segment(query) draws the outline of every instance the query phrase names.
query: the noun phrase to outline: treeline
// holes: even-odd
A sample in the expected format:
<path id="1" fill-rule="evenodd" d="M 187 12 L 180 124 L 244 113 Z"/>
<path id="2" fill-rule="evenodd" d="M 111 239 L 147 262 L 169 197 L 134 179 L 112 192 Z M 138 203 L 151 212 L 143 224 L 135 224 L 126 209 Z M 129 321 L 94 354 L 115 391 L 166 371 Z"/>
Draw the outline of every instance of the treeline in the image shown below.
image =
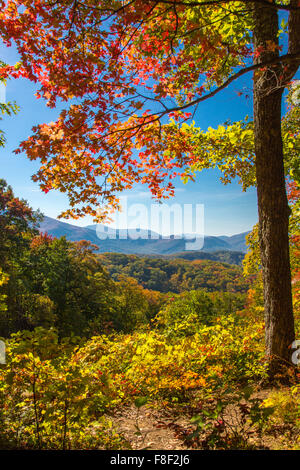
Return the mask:
<path id="1" fill-rule="evenodd" d="M 42 218 L 41 214 L 32 210 L 25 201 L 15 197 L 12 189 L 4 180 L 0 180 L 0 336 L 8 337 L 12 332 L 26 329 L 31 330 L 38 326 L 47 327 L 56 327 L 60 336 L 90 336 L 112 330 L 128 332 L 133 330 L 138 324 L 147 322 L 157 314 L 162 301 L 160 293 L 147 291 L 134 280 L 121 278 L 115 283 L 102 266 L 93 252 L 96 247 L 85 241 L 75 243 L 67 241 L 64 237 L 57 239 L 45 234 L 40 234 L 38 230 L 39 223 Z"/>
<path id="2" fill-rule="evenodd" d="M 106 253 L 98 256 L 101 263 L 107 268 L 113 279 L 118 279 L 119 275 L 129 276 L 134 278 L 145 288 L 162 292 L 171 292 L 178 293 L 198 289 L 204 289 L 209 292 L 220 291 L 224 291 L 236 293 L 245 293 L 249 287 L 248 281 L 242 275 L 242 269 L 240 266 L 203 259 L 188 260 L 179 258 L 174 259 L 143 257 L 135 255 L 130 255 L 115 253 Z"/>
<path id="3" fill-rule="evenodd" d="M 195 251 L 189 251 L 177 253 L 174 255 L 168 255 L 167 258 L 182 258 L 188 260 L 207 260 L 218 261 L 224 263 L 238 265 L 242 265 L 243 260 L 245 256 L 245 253 L 237 251 L 218 250 L 213 252 Z"/>
<path id="4" fill-rule="evenodd" d="M 73 336 L 88 337 L 114 331 L 128 333 L 145 326 L 160 326 L 156 319 L 161 318 L 162 312 L 168 312 L 171 318 L 183 309 L 200 321 L 207 322 L 217 315 L 230 313 L 240 309 L 244 306 L 247 283 L 241 276 L 241 267 L 210 261 L 196 261 L 154 259 L 116 254 L 102 255 L 96 254 L 97 247 L 87 241 L 69 242 L 65 237 L 54 238 L 45 233 L 39 233 L 38 227 L 43 215 L 32 210 L 25 201 L 15 197 L 12 189 L 4 180 L 0 180 L 0 336 L 7 337 L 12 333 L 24 330 L 32 330 L 37 327 L 55 328 L 61 338 Z"/>

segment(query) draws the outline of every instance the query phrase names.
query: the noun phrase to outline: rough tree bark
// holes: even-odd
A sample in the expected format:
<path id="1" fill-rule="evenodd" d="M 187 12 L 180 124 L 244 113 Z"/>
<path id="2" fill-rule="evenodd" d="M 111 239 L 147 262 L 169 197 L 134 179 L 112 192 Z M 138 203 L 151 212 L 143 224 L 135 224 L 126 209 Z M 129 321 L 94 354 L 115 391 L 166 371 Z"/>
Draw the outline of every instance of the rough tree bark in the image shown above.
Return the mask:
<path id="1" fill-rule="evenodd" d="M 291 344 L 295 338 L 291 285 L 288 227 L 290 210 L 288 206 L 286 191 L 283 158 L 283 149 L 281 133 L 281 105 L 284 86 L 294 75 L 300 63 L 286 66 L 282 65 L 273 66 L 254 74 L 254 111 L 256 170 L 259 220 L 259 233 L 264 289 L 265 325 L 266 352 L 269 365 L 269 374 L 271 378 L 278 373 L 282 372 L 282 365 L 291 363 Z M 260 53 L 257 62 L 276 59 L 279 55 L 278 42 L 278 14 L 276 8 L 254 3 L 254 43 L 256 48 Z M 290 14 L 289 27 L 289 52 L 293 53 L 299 51 L 300 41 L 300 19 L 299 12 L 294 12 Z"/>

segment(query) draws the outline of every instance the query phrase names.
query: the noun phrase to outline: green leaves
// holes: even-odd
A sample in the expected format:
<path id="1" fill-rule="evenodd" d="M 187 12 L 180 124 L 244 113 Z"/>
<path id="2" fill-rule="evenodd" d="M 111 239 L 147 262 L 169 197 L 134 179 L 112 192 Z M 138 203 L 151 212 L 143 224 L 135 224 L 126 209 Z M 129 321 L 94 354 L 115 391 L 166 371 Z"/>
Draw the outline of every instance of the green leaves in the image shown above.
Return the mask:
<path id="1" fill-rule="evenodd" d="M 103 416 L 104 412 L 113 400 L 113 392 L 109 383 L 104 387 L 99 385 L 98 375 L 90 364 L 86 366 L 82 361 L 77 348 L 70 349 L 67 342 L 57 344 L 58 337 L 53 332 L 41 329 L 32 332 L 19 333 L 12 339 L 7 341 L 7 362 L 6 367 L 0 370 L 0 403 L 5 403 L 5 407 L 0 407 L 0 441 L 5 434 L 14 448 L 24 447 L 29 448 L 49 449 L 104 448 L 123 448 L 125 444 L 120 435 L 115 432 L 110 421 Z M 56 343 L 55 356 L 52 350 L 52 343 Z"/>
<path id="2" fill-rule="evenodd" d="M 138 409 L 144 406 L 149 401 L 149 397 L 139 397 L 135 399 L 134 404 Z"/>

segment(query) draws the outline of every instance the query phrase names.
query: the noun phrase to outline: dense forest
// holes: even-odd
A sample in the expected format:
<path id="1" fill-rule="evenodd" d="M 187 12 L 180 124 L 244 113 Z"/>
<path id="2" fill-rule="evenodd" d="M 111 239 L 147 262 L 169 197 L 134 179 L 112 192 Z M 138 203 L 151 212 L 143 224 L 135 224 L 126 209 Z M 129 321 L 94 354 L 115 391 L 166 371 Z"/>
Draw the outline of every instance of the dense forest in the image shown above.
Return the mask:
<path id="1" fill-rule="evenodd" d="M 209 292 L 217 291 L 238 292 L 245 293 L 249 286 L 249 282 L 243 278 L 241 267 L 204 259 L 198 259 L 191 261 L 179 258 L 169 259 L 143 257 L 132 255 L 128 255 L 112 253 L 108 253 L 103 255 L 99 255 L 99 259 L 103 265 L 107 268 L 113 279 L 117 279 L 119 275 L 123 275 L 135 278 L 143 287 L 162 292 L 173 292 L 177 293 L 197 289 L 205 289 Z"/>
<path id="2" fill-rule="evenodd" d="M 217 261 L 230 264 L 241 265 L 245 255 L 244 253 L 237 251 L 230 251 L 218 250 L 211 253 L 202 251 L 184 252 L 180 252 L 175 255 L 171 255 L 168 257 L 172 258 L 176 257 L 177 258 L 182 258 L 188 260 L 198 260 L 205 259 L 210 260 Z"/>
<path id="3" fill-rule="evenodd" d="M 60 336 L 80 335 L 88 337 L 110 331 L 132 332 L 137 325 L 146 324 L 155 317 L 162 305 L 168 302 L 170 297 L 174 298 L 172 293 L 184 293 L 184 299 L 194 295 L 192 291 L 201 290 L 194 309 L 201 311 L 201 299 L 206 299 L 208 315 L 214 315 L 221 311 L 224 313 L 233 311 L 235 306 L 242 308 L 248 284 L 242 276 L 241 267 L 208 261 L 163 260 L 118 254 L 96 255 L 97 247 L 87 241 L 69 242 L 65 237 L 53 238 L 46 233 L 39 233 L 38 227 L 43 215 L 33 211 L 26 202 L 15 197 L 12 188 L 2 179 L 0 185 L 0 201 L 2 210 L 1 223 L 1 247 L 2 295 L 5 299 L 0 320 L 0 335 L 7 336 L 20 330 L 31 330 L 35 327 L 56 327 Z"/>
<path id="4" fill-rule="evenodd" d="M 226 449 L 231 448 L 277 448 L 299 448 L 299 386 L 293 378 L 291 388 L 271 389 L 268 394 L 259 391 L 259 383 L 266 379 L 263 333 L 263 301 L 261 279 L 256 267 L 257 247 L 255 231 L 249 236 L 250 251 L 247 255 L 243 275 L 241 267 L 215 261 L 154 258 L 110 253 L 98 255 L 90 241 L 70 242 L 64 238 L 54 238 L 37 230 L 42 214 L 32 210 L 25 201 L 14 196 L 12 188 L 2 179 L 0 188 L 1 226 L 1 250 L 0 333 L 6 345 L 6 364 L 0 365 L 0 448 L 67 449 L 87 448 L 108 449 L 138 449 L 154 445 L 162 447 L 160 428 L 167 449 L 171 442 L 180 448 Z M 119 413 L 125 413 L 125 429 L 118 420 Z M 145 422 L 150 420 L 152 431 L 143 431 Z M 178 425 L 176 416 L 181 416 L 185 423 Z"/>

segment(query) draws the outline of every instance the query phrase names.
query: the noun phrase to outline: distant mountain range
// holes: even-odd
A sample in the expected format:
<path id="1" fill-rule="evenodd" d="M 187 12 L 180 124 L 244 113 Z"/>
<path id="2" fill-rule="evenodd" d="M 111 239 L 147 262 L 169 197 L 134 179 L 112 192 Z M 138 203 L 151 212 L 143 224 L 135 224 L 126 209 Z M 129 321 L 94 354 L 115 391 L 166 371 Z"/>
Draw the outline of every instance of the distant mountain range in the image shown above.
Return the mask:
<path id="1" fill-rule="evenodd" d="M 193 258 L 192 251 L 185 251 L 185 244 L 187 240 L 182 239 L 172 237 L 167 239 L 161 237 L 153 239 L 150 238 L 154 232 L 142 230 L 143 235 L 148 235 L 148 238 L 140 238 L 135 240 L 130 238 L 125 239 L 127 230 L 117 230 L 116 239 L 100 239 L 97 235 L 96 225 L 91 225 L 84 227 L 80 227 L 45 216 L 40 225 L 40 232 L 46 232 L 55 237 L 65 236 L 68 240 L 72 241 L 87 240 L 98 246 L 100 253 L 111 252 L 130 254 L 163 255 L 170 255 L 181 252 L 190 253 Z M 205 236 L 202 252 L 231 251 L 246 253 L 246 248 L 245 237 L 249 232 L 243 233 L 231 236 Z M 105 226 L 101 226 L 101 231 L 106 230 Z"/>

